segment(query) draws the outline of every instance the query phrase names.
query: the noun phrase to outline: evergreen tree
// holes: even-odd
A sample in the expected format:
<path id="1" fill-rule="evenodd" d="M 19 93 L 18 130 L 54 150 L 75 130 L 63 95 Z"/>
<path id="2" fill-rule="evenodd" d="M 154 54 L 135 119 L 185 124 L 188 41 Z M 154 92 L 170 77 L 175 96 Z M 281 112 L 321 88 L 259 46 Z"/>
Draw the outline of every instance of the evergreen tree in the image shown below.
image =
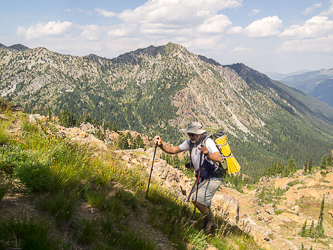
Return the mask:
<path id="1" fill-rule="evenodd" d="M 291 156 L 288 161 L 288 165 L 291 170 L 292 173 L 293 171 L 293 173 L 297 171 L 296 163 L 295 162 L 295 158 L 294 160 L 293 156 Z"/>
<path id="2" fill-rule="evenodd" d="M 67 110 L 63 110 L 59 113 L 58 118 L 59 122 L 61 126 L 68 127 L 72 127 L 76 124 L 76 120 L 74 118 L 73 114 Z"/>
<path id="3" fill-rule="evenodd" d="M 302 244 L 302 245 L 301 249 L 304 250 L 305 250 L 303 241 Z"/>
<path id="4" fill-rule="evenodd" d="M 325 233 L 324 230 L 323 224 L 323 220 L 324 212 L 323 212 L 325 204 L 325 197 L 324 195 L 321 203 L 320 212 L 320 214 L 318 220 L 318 224 L 316 230 L 317 234 L 319 237 L 323 237 Z"/>
<path id="5" fill-rule="evenodd" d="M 117 128 L 115 123 L 114 121 L 111 127 L 111 131 L 117 132 Z"/>
<path id="6" fill-rule="evenodd" d="M 135 140 L 136 147 L 139 148 L 144 148 L 144 143 L 140 135 L 141 134 L 138 134 Z"/>
<path id="7" fill-rule="evenodd" d="M 128 141 L 122 133 L 119 133 L 119 135 L 117 143 L 117 147 L 121 149 L 128 149 L 129 147 Z"/>
<path id="8" fill-rule="evenodd" d="M 327 167 L 332 166 L 332 156 L 330 153 L 327 159 Z"/>
<path id="9" fill-rule="evenodd" d="M 314 238 L 316 233 L 314 226 L 314 222 L 313 220 L 310 228 L 309 233 L 308 235 L 312 238 Z"/>
<path id="10" fill-rule="evenodd" d="M 284 165 L 281 159 L 279 159 L 276 167 L 276 173 L 278 174 L 282 174 L 284 170 Z"/>
<path id="11" fill-rule="evenodd" d="M 313 160 L 311 156 L 308 166 L 308 172 L 311 173 L 313 165 Z"/>
<path id="12" fill-rule="evenodd" d="M 304 169 L 303 174 L 306 174 L 308 170 L 308 164 L 307 159 L 304 163 Z"/>
<path id="13" fill-rule="evenodd" d="M 306 231 L 307 224 L 307 220 L 306 220 L 303 225 L 302 229 L 300 233 L 300 236 L 305 237 L 307 236 L 307 229 Z"/>
<path id="14" fill-rule="evenodd" d="M 322 158 L 321 164 L 320 167 L 322 170 L 326 170 L 327 164 L 327 155 L 325 154 Z"/>

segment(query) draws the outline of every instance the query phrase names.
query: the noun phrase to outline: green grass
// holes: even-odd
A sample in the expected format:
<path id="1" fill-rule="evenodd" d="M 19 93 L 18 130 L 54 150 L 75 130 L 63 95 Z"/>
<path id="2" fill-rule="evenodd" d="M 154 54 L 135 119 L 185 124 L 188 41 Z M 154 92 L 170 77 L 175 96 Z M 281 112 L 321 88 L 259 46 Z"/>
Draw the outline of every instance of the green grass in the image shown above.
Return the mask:
<path id="1" fill-rule="evenodd" d="M 36 207 L 42 210 L 47 212 L 53 216 L 57 224 L 59 225 L 71 219 L 73 215 L 76 203 L 77 203 L 78 195 L 77 193 L 69 191 L 70 190 L 65 190 L 55 193 L 49 193 L 45 195 L 40 195 L 36 203 Z"/>
<path id="2" fill-rule="evenodd" d="M 93 150 L 87 146 L 79 145 L 47 134 L 47 130 L 43 129 L 44 123 L 40 127 L 24 122 L 22 126 L 24 133 L 23 137 L 6 145 L 0 146 L 0 168 L 7 171 L 6 177 L 9 181 L 18 178 L 25 187 L 32 191 L 26 198 L 35 200 L 36 211 L 42 211 L 53 218 L 46 223 L 43 219 L 35 217 L 21 222 L 12 218 L 12 222 L 1 221 L 0 235 L 2 241 L 24 249 L 41 249 L 48 244 L 52 244 L 53 249 L 71 249 L 71 242 L 63 242 L 59 240 L 50 241 L 51 228 L 55 228 L 60 231 L 69 226 L 74 230 L 74 238 L 78 244 L 90 249 L 155 249 L 154 239 L 145 239 L 129 224 L 128 219 L 132 213 L 138 213 L 140 205 L 149 211 L 149 223 L 166 234 L 177 249 L 205 249 L 209 241 L 219 249 L 233 249 L 228 246 L 238 245 L 241 250 L 243 245 L 256 245 L 251 237 L 246 234 L 227 229 L 228 233 L 218 233 L 214 235 L 206 235 L 200 232 L 201 222 L 201 216 L 198 211 L 195 218 L 200 222 L 193 225 L 186 220 L 192 215 L 192 207 L 179 201 L 173 193 L 161 187 L 159 183 L 151 182 L 148 198 L 149 202 L 146 201 L 146 193 L 149 176 L 145 171 L 127 168 L 125 164 L 113 157 L 112 152 L 96 157 Z M 77 212 L 76 206 L 86 202 L 99 210 L 98 217 L 82 218 Z M 22 233 L 21 226 L 28 232 L 34 233 L 39 237 L 38 242 L 34 237 L 20 236 L 18 232 Z M 127 191 L 113 187 L 114 182 L 122 184 Z M 11 227 L 16 227 L 15 238 L 8 222 Z M 224 222 L 219 221 L 219 227 L 225 226 Z M 34 248 L 23 248 L 24 243 Z M 226 234 L 231 239 L 225 240 Z M 247 249 L 258 249 L 253 246 Z"/>
<path id="3" fill-rule="evenodd" d="M 18 249 L 32 249 L 36 250 L 51 249 L 61 249 L 60 244 L 61 240 L 57 240 L 53 237 L 50 237 L 50 231 L 51 225 L 46 220 L 40 219 L 28 219 L 24 217 L 16 217 L 12 216 L 8 222 L 0 218 L 0 249 L 7 249 L 8 247 L 12 247 Z"/>

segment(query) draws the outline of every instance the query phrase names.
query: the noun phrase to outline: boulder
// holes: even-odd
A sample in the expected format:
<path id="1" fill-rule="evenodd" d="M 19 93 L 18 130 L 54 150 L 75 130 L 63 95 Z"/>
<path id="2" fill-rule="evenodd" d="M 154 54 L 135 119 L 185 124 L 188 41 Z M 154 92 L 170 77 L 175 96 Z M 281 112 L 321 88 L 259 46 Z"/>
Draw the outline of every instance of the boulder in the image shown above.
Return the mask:
<path id="1" fill-rule="evenodd" d="M 219 216 L 226 220 L 229 224 L 233 225 L 237 225 L 239 220 L 239 202 L 235 197 L 228 195 L 216 194 L 213 198 L 212 203 L 212 207 L 213 211 L 216 216 Z"/>

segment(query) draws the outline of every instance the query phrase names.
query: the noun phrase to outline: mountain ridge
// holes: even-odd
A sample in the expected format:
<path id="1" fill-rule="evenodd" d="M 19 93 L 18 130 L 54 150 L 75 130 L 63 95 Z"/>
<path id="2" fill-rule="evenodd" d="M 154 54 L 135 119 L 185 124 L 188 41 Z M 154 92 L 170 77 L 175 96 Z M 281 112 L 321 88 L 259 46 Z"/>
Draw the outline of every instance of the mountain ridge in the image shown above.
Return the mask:
<path id="1" fill-rule="evenodd" d="M 302 96 L 296 91 L 270 79 L 265 75 L 242 64 L 238 64 L 223 66 L 190 52 L 185 48 L 177 44 L 169 43 L 158 47 L 151 46 L 124 54 L 112 59 L 103 58 L 92 54 L 82 57 L 58 54 L 43 48 L 38 48 L 21 51 L 12 51 L 5 48 L 0 48 L 0 72 L 1 76 L 0 92 L 3 97 L 8 97 L 21 104 L 27 111 L 46 114 L 49 108 L 55 115 L 65 108 L 80 117 L 84 109 L 100 121 L 115 122 L 118 128 L 135 130 L 152 136 L 158 134 L 165 140 L 169 140 L 175 144 L 186 137 L 179 131 L 191 120 L 198 120 L 206 127 L 223 128 L 235 146 L 233 151 L 243 165 L 251 165 L 244 168 L 255 172 L 255 163 L 260 157 L 262 160 L 261 167 L 279 157 L 286 160 L 292 155 L 298 159 L 298 164 L 311 154 L 316 158 L 309 145 L 305 150 L 301 150 L 305 141 L 312 139 L 318 146 L 319 155 L 333 147 L 333 127 L 331 123 L 333 115 L 333 108 L 314 101 L 307 95 Z M 283 151 L 281 146 L 287 144 L 291 151 Z M 256 152 L 261 152 L 255 156 L 247 157 Z M 308 140 L 302 137 L 307 134 Z M 298 132 L 301 126 L 302 132 Z M 247 163 L 250 158 L 251 164 Z"/>

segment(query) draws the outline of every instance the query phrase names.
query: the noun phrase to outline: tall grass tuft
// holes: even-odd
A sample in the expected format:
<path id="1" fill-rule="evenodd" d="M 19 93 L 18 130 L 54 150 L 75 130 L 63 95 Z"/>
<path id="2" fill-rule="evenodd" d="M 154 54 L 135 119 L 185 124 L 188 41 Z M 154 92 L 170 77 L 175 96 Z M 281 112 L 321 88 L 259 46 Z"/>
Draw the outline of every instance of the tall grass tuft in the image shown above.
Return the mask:
<path id="1" fill-rule="evenodd" d="M 49 249 L 51 250 L 56 249 L 60 249 L 60 242 L 50 237 L 50 224 L 44 220 L 38 219 L 16 218 L 13 215 L 8 222 L 0 218 L 0 248 L 5 249 L 29 249 L 40 250 Z"/>
<path id="2" fill-rule="evenodd" d="M 77 221 L 74 223 L 75 232 L 74 233 L 74 237 L 77 238 L 77 242 L 80 244 L 84 244 L 86 245 L 98 241 L 99 228 L 100 224 L 99 220 L 95 219 L 91 220 L 86 219 L 82 219 Z"/>
<path id="3" fill-rule="evenodd" d="M 6 131 L 6 129 L 4 125 L 2 124 L 0 124 L 0 146 L 2 146 L 8 144 L 9 140 L 9 137 Z"/>
<path id="4" fill-rule="evenodd" d="M 58 225 L 71 219 L 73 215 L 78 196 L 78 193 L 74 192 L 66 191 L 58 191 L 60 192 L 49 193 L 45 195 L 41 195 L 38 199 L 36 205 L 38 208 L 47 212 L 52 215 L 55 219 L 55 220 Z"/>

